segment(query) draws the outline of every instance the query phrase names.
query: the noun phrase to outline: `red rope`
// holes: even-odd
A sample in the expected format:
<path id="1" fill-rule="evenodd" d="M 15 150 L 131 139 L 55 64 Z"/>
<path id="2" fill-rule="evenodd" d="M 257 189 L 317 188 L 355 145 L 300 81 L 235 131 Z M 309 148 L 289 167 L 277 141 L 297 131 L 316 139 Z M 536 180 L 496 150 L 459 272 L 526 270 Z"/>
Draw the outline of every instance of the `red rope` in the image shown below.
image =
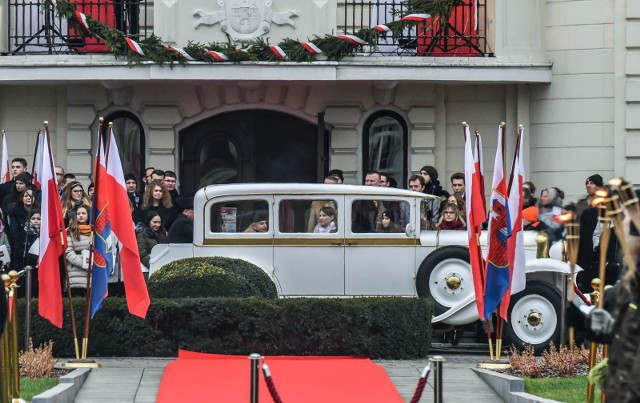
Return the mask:
<path id="1" fill-rule="evenodd" d="M 266 363 L 263 363 L 262 367 L 266 384 L 272 398 L 275 403 L 282 403 L 282 401 L 276 389 L 274 382 L 273 382 L 269 368 Z"/>
<path id="2" fill-rule="evenodd" d="M 422 377 L 420 378 L 413 396 L 410 402 L 413 403 L 418 403 L 423 393 L 425 386 L 427 382 L 427 379 Z"/>
<path id="3" fill-rule="evenodd" d="M 586 297 L 574 283 L 574 285 L 576 294 L 585 304 L 589 306 L 592 305 L 591 301 L 587 298 Z"/>

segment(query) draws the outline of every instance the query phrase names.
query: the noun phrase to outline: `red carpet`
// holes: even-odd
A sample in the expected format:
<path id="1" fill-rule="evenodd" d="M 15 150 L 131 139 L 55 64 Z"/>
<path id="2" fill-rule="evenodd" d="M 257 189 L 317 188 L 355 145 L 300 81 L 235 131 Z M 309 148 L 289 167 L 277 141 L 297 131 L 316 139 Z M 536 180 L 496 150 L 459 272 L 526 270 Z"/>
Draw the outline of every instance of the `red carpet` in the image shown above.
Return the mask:
<path id="1" fill-rule="evenodd" d="M 283 403 L 345 402 L 354 403 L 363 402 L 372 403 L 379 402 L 390 403 L 403 401 L 383 368 L 367 359 L 347 357 L 308 357 L 274 356 L 264 359 L 271 371 L 273 381 Z M 183 401 L 212 402 L 249 402 L 250 372 L 250 362 L 247 356 L 236 356 L 196 353 L 180 350 L 178 359 L 166 367 L 158 393 L 157 402 L 164 403 L 173 403 Z M 260 370 L 260 382 L 259 399 L 261 403 L 269 403 L 273 402 Z"/>

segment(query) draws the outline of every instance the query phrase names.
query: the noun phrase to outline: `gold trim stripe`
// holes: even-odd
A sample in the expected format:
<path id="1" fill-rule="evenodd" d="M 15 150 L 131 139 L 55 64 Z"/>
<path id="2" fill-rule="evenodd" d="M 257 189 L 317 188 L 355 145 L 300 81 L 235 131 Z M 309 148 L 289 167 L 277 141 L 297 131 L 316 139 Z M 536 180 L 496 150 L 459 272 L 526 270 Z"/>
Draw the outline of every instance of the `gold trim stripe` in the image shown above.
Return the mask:
<path id="1" fill-rule="evenodd" d="M 363 246 L 417 246 L 418 240 L 411 238 L 349 238 L 345 239 L 327 238 L 310 238 L 260 238 L 262 239 L 250 238 L 223 239 L 214 238 L 204 239 L 203 246 L 276 246 L 280 247 L 287 246 L 331 246 L 335 247 L 344 246 L 356 247 Z"/>

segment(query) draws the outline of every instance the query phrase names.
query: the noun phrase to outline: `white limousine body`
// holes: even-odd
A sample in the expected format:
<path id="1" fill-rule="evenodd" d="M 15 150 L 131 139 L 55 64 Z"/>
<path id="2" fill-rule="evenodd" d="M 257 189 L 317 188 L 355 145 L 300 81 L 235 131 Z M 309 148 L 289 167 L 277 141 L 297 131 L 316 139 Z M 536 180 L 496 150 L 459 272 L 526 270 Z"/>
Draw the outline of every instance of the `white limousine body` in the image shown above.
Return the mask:
<path id="1" fill-rule="evenodd" d="M 171 261 L 189 257 L 218 256 L 244 259 L 263 269 L 274 282 L 281 297 L 421 296 L 434 298 L 436 311 L 433 321 L 457 326 L 475 322 L 478 318 L 469 260 L 467 231 L 438 231 L 430 229 L 428 205 L 433 196 L 401 189 L 347 185 L 305 184 L 230 184 L 208 186 L 199 190 L 194 198 L 194 238 L 192 244 L 160 244 L 153 248 L 151 259 L 150 274 Z M 546 347 L 550 341 L 559 342 L 563 281 L 569 273 L 569 264 L 558 259 L 536 259 L 536 232 L 525 232 L 527 260 L 527 289 L 512 298 L 509 322 L 505 328 L 505 336 L 517 345 L 532 344 L 538 351 Z M 318 208 L 330 205 L 335 211 L 335 230 L 327 233 L 314 233 Z M 376 219 L 379 211 L 391 211 L 395 227 L 383 229 Z M 263 220 L 262 232 L 257 232 L 251 224 Z M 481 243 L 486 246 L 486 232 Z"/>

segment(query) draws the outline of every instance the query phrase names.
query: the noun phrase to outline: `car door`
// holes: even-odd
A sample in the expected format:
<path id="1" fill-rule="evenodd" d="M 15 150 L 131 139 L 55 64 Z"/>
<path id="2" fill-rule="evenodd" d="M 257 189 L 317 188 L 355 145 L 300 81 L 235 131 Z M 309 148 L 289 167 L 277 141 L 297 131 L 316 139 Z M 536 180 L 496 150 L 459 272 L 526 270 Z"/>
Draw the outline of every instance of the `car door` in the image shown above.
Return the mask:
<path id="1" fill-rule="evenodd" d="M 344 196 L 324 195 L 305 196 L 277 195 L 275 199 L 276 223 L 274 241 L 274 262 L 275 274 L 281 285 L 283 295 L 296 296 L 344 296 Z M 329 206 L 335 210 L 335 231 L 326 233 L 313 233 L 316 223 L 309 218 L 320 208 Z"/>
<path id="2" fill-rule="evenodd" d="M 372 196 L 352 195 L 345 198 L 345 208 L 349 214 L 345 236 L 345 295 L 415 295 L 415 265 L 416 239 L 414 235 L 408 236 L 405 232 L 406 225 L 412 223 L 416 229 L 415 206 L 415 199 L 386 196 Z M 382 228 L 381 215 L 386 211 L 393 215 L 395 228 Z"/>

